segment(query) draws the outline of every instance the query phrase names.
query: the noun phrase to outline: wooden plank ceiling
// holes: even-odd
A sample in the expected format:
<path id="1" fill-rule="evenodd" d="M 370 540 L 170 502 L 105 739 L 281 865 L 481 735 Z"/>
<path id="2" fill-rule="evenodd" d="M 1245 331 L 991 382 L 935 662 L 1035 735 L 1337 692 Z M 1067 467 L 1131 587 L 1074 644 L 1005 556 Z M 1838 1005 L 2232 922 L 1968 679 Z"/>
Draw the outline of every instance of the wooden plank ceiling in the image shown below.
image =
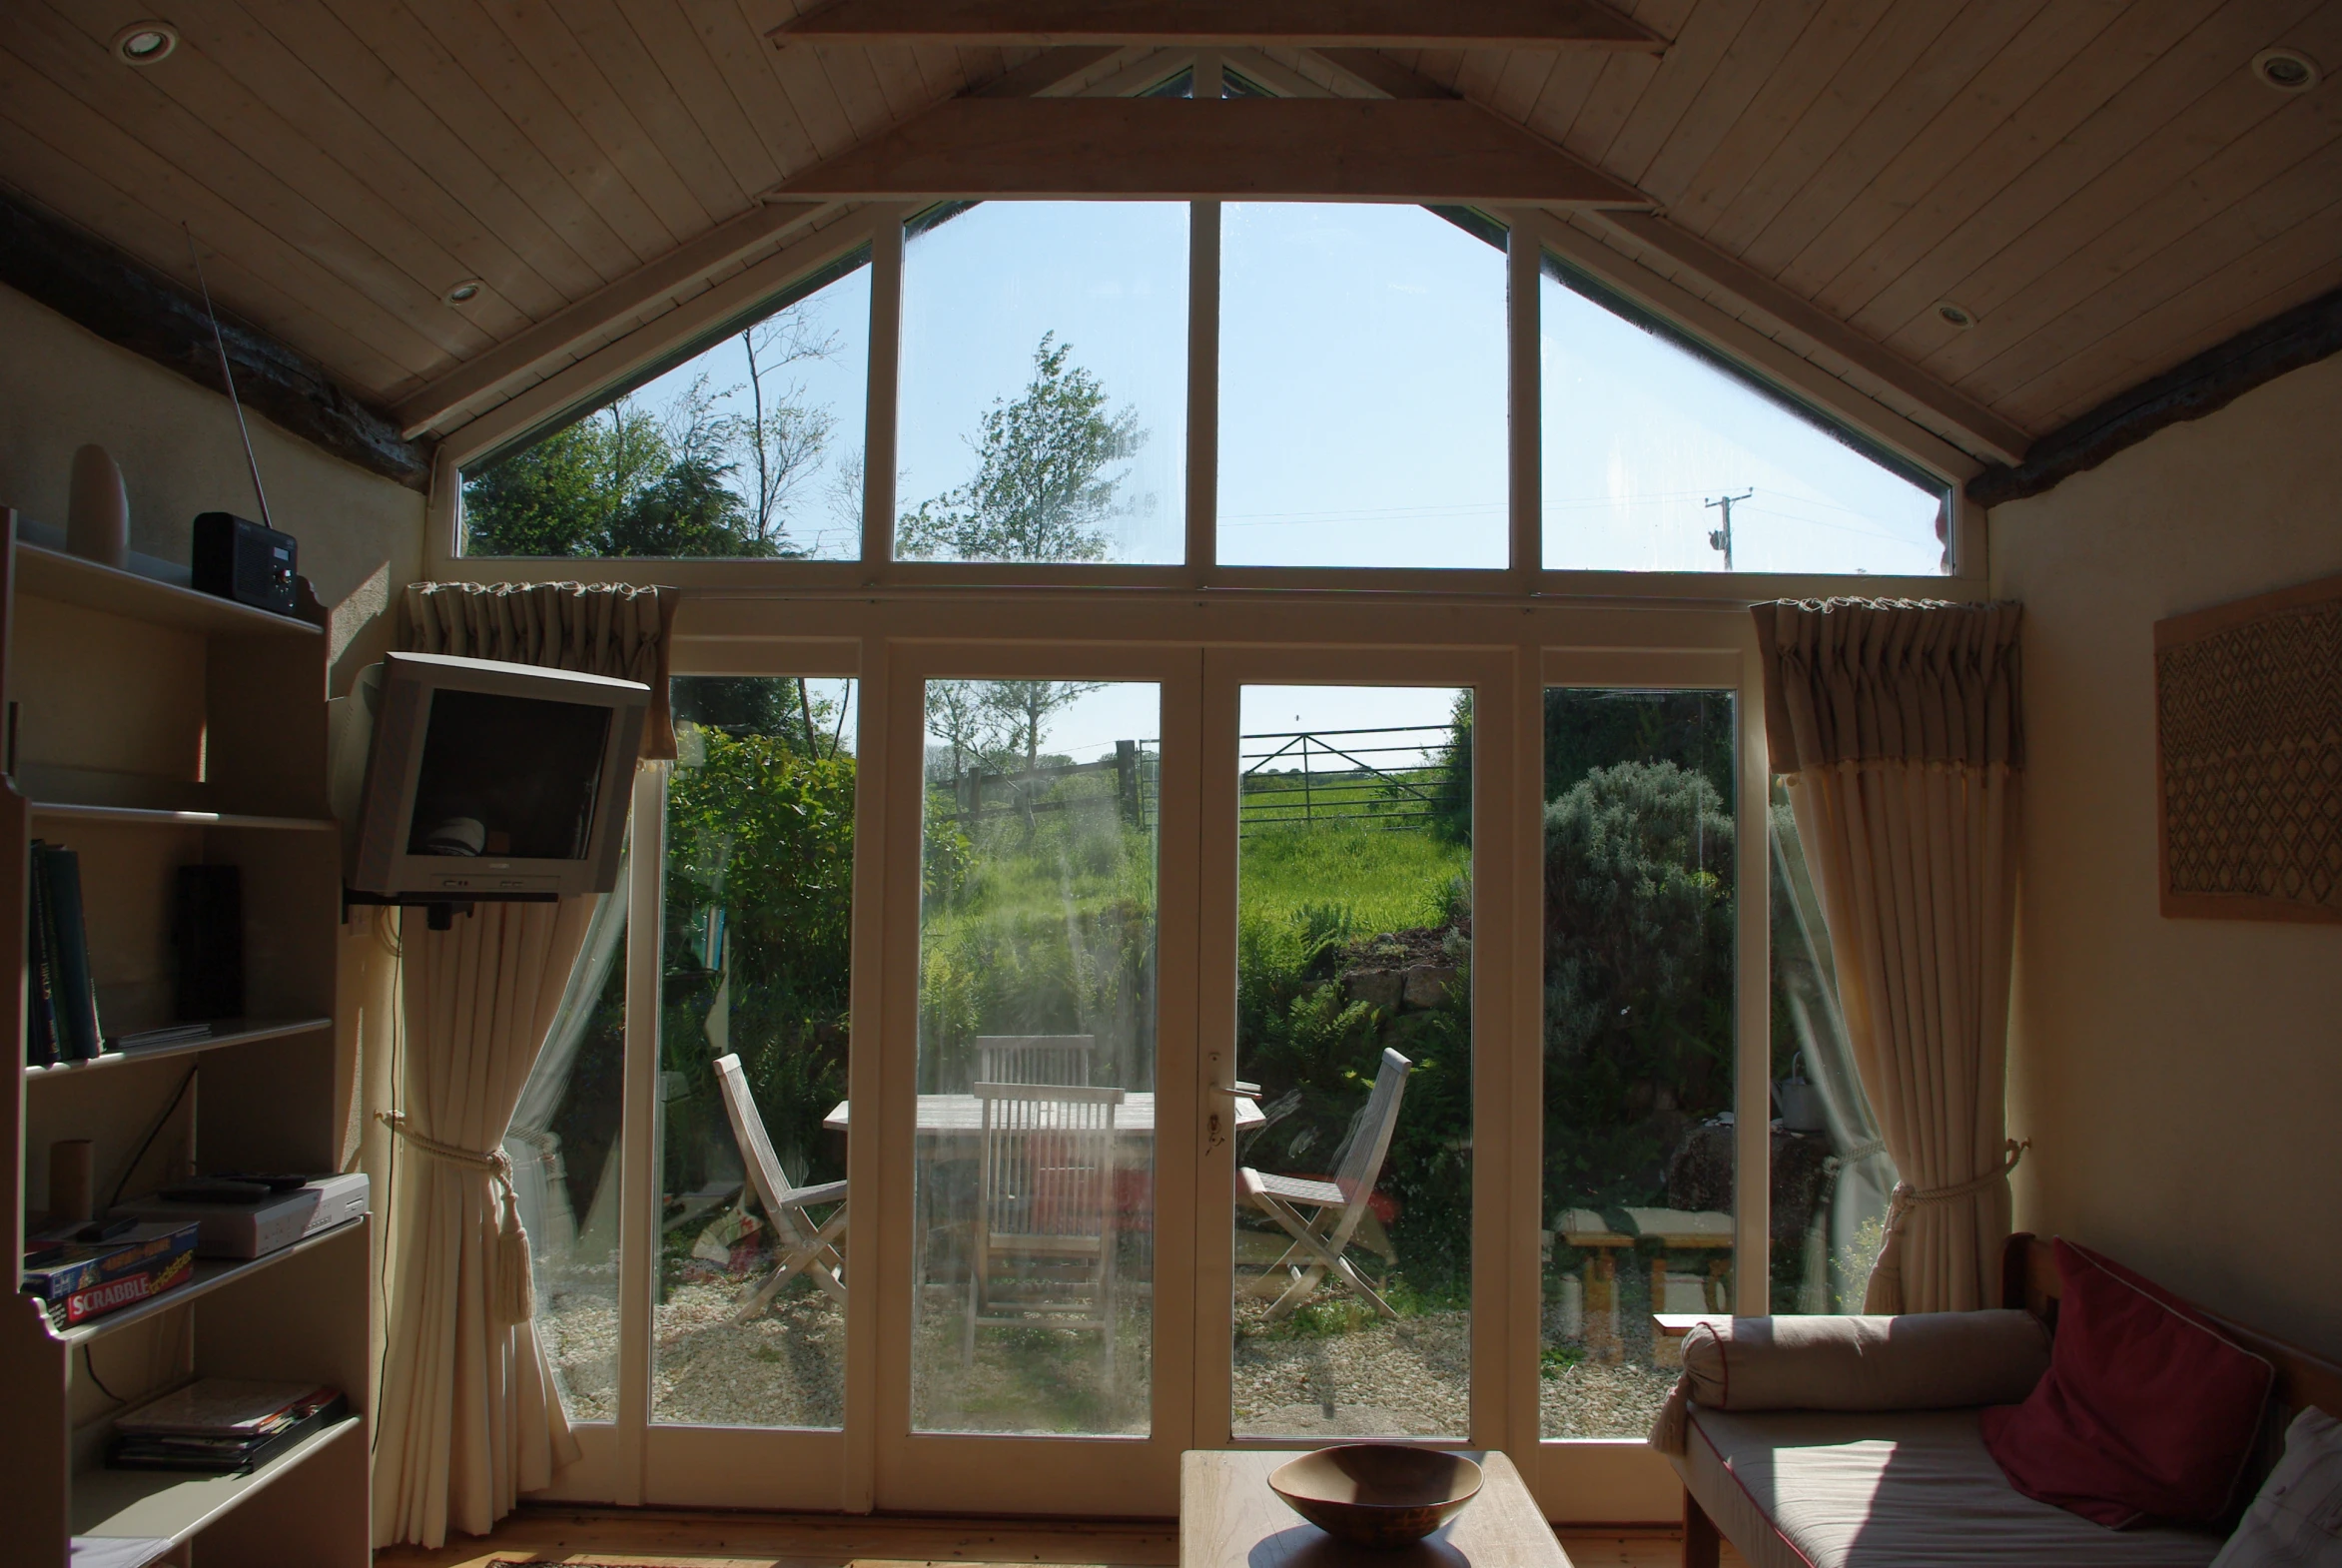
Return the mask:
<path id="1" fill-rule="evenodd" d="M 2284 43 L 2342 71 L 2342 0 L 1634 0 L 1618 8 L 1672 43 L 1660 54 L 1610 48 L 1395 51 L 1382 58 L 1493 110 L 1653 199 L 1667 221 L 2026 430 L 2036 433 L 2253 323 L 2342 284 L 2342 82 L 2287 96 L 2253 78 L 2254 53 Z M 191 230 L 224 305 L 318 359 L 359 393 L 394 405 L 486 351 L 751 211 L 761 193 L 1033 58 L 1031 49 L 766 42 L 797 10 L 786 0 L 170 0 L 184 43 L 160 65 L 127 67 L 110 50 L 117 30 L 155 12 L 153 0 L 8 0 L 0 41 L 0 182 L 164 271 L 188 279 Z M 476 300 L 450 307 L 444 292 L 465 278 L 485 281 Z M 1974 316 L 1964 332 L 1940 316 L 1946 300 Z M 1278 49 L 1273 56 L 1304 72 L 1323 62 Z"/>

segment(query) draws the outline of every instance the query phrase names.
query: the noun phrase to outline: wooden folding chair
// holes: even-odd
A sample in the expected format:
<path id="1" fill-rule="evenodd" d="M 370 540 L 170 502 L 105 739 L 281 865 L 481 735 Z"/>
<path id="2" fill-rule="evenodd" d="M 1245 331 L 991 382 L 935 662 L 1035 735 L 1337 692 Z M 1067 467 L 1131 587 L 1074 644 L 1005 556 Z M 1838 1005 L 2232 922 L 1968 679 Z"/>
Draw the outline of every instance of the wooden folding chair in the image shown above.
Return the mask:
<path id="1" fill-rule="evenodd" d="M 848 1228 L 847 1180 L 800 1187 L 792 1185 L 778 1161 L 748 1087 L 737 1056 L 728 1054 L 715 1061 L 726 1112 L 753 1187 L 772 1227 L 777 1260 L 775 1269 L 735 1315 L 735 1321 L 746 1321 L 764 1311 L 781 1287 L 802 1270 L 842 1305 L 846 1297 L 842 1276 L 846 1265 L 839 1242 Z M 808 1211 L 813 1206 L 835 1203 L 826 1219 L 816 1222 Z"/>
<path id="2" fill-rule="evenodd" d="M 1096 1041 L 1094 1035 L 975 1037 L 979 1055 L 978 1080 L 986 1083 L 1086 1086 L 1092 1082 L 1091 1070 Z"/>
<path id="3" fill-rule="evenodd" d="M 1365 1215 L 1388 1149 L 1411 1062 L 1396 1051 L 1385 1049 L 1368 1102 L 1358 1118 L 1347 1153 L 1331 1182 L 1238 1170 L 1241 1194 L 1275 1220 L 1293 1239 L 1283 1256 L 1248 1287 L 1254 1295 L 1266 1295 L 1282 1283 L 1267 1315 L 1272 1322 L 1289 1313 L 1315 1291 L 1328 1272 L 1335 1273 L 1390 1319 L 1398 1315 L 1342 1255 Z"/>
<path id="4" fill-rule="evenodd" d="M 977 1082 L 972 1088 L 982 1110 L 981 1167 L 964 1355 L 971 1363 L 979 1326 L 1031 1326 L 1038 1318 L 1049 1326 L 1100 1331 L 1111 1390 L 1115 1348 L 1116 1117 L 1126 1092 L 1119 1088 Z M 997 1264 L 1013 1260 L 1025 1265 L 1003 1278 L 996 1276 Z"/>

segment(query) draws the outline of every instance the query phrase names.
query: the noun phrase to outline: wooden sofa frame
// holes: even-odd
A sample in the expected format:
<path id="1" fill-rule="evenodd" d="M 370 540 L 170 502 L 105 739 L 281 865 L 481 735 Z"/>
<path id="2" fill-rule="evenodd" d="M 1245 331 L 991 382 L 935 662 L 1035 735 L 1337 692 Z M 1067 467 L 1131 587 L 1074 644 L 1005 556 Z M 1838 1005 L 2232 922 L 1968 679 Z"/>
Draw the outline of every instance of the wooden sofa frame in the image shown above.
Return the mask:
<path id="1" fill-rule="evenodd" d="M 2271 1361 L 2277 1373 L 2260 1453 L 2250 1479 L 2255 1490 L 2281 1451 L 2284 1431 L 2299 1410 L 2309 1405 L 2342 1416 L 2342 1364 L 2275 1338 L 2190 1303 L 2190 1307 L 2236 1342 Z M 2063 1287 L 2050 1242 L 2020 1231 L 2006 1238 L 2002 1256 L 2002 1306 L 2030 1311 L 2054 1332 Z M 1683 1495 L 1682 1568 L 1720 1568 L 1721 1533 L 1687 1488 Z"/>

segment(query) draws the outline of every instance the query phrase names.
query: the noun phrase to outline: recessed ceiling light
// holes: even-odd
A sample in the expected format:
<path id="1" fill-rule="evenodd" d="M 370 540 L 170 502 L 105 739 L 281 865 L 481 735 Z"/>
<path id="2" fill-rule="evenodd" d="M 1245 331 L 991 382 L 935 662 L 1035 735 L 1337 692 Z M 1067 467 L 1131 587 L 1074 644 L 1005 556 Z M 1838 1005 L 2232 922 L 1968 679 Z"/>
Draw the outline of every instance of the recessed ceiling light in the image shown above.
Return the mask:
<path id="1" fill-rule="evenodd" d="M 1949 301 L 1939 301 L 1935 307 L 1935 312 L 1943 322 L 1956 329 L 1964 331 L 1977 326 L 1977 319 L 1974 313 L 1955 303 Z"/>
<path id="2" fill-rule="evenodd" d="M 116 34 L 113 47 L 119 59 L 133 66 L 147 66 L 161 62 L 174 52 L 180 40 L 178 29 L 172 23 L 156 20 L 134 22 Z"/>
<path id="3" fill-rule="evenodd" d="M 484 288 L 484 283 L 477 279 L 468 279 L 457 283 L 448 289 L 444 297 L 446 303 L 453 307 L 466 304 L 478 297 Z"/>
<path id="4" fill-rule="evenodd" d="M 2263 51 L 2254 57 L 2251 67 L 2255 76 L 2267 86 L 2289 94 L 2307 92 L 2318 84 L 2321 74 L 2316 63 L 2300 50 L 2288 47 L 2277 47 Z"/>

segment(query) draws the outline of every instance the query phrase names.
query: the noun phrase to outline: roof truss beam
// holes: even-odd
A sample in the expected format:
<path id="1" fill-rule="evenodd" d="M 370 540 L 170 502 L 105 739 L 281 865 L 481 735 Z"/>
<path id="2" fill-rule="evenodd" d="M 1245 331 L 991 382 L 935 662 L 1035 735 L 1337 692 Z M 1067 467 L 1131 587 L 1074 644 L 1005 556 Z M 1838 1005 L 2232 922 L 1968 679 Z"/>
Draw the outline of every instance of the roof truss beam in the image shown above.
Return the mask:
<path id="1" fill-rule="evenodd" d="M 1456 100 L 1254 98 L 1202 102 L 1170 98 L 986 100 L 954 99 L 791 180 L 775 194 L 831 200 L 1028 199 L 1372 201 L 1611 208 L 1648 207 L 1647 197 L 1477 106 Z"/>
<path id="2" fill-rule="evenodd" d="M 1003 48 L 1149 44 L 1170 47 L 1252 45 L 1386 49 L 1513 49 L 1660 52 L 1667 41 L 1648 28 L 1593 0 L 839 0 L 782 23 L 769 34 L 775 43 L 984 45 Z"/>

